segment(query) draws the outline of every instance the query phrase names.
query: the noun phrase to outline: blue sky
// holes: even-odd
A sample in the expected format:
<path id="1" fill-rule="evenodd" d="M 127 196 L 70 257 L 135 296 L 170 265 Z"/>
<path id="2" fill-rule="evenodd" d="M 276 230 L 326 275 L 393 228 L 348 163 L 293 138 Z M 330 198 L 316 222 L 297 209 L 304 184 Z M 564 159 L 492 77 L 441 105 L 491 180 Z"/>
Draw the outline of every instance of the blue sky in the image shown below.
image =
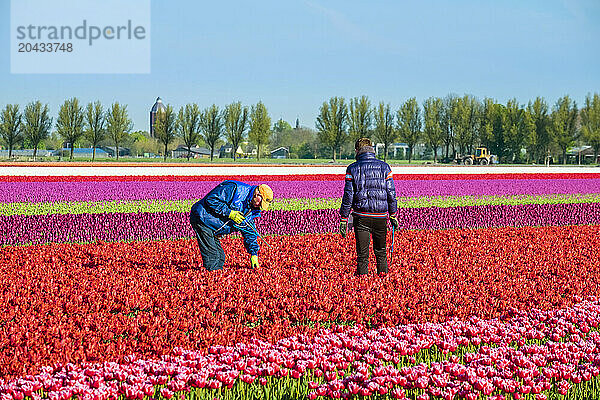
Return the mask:
<path id="1" fill-rule="evenodd" d="M 10 0 L 0 0 L 1 25 L 0 56 L 0 108 L 9 103 L 25 104 L 36 98 L 48 104 L 54 117 L 64 99 L 75 96 L 84 102 L 99 100 L 107 105 L 115 101 L 127 104 L 136 129 L 148 130 L 148 113 L 157 95 L 176 108 L 194 101 L 202 108 L 214 103 L 221 106 L 237 100 L 249 105 L 262 99 L 274 120 L 282 118 L 291 123 L 298 117 L 302 125 L 313 127 L 320 104 L 331 96 L 352 97 L 367 94 L 373 103 L 384 101 L 396 109 L 405 100 L 414 96 L 421 102 L 428 97 L 470 93 L 480 98 L 492 97 L 503 103 L 514 96 L 521 104 L 540 95 L 553 104 L 561 95 L 570 94 L 580 105 L 588 92 L 600 92 L 600 2 L 596 0 L 496 1 L 475 0 L 435 1 L 227 1 L 151 1 L 151 74 L 10 74 Z"/>

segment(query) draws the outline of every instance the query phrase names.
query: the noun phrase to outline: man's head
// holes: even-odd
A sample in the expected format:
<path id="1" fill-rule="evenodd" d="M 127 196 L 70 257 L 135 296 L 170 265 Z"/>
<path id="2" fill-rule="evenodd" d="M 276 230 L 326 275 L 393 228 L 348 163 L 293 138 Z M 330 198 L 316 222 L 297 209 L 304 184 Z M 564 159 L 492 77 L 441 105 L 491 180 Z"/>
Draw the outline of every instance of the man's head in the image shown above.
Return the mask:
<path id="1" fill-rule="evenodd" d="M 355 150 L 358 152 L 362 147 L 367 146 L 372 147 L 373 145 L 370 139 L 368 138 L 362 137 L 364 138 L 359 138 L 355 143 Z"/>
<path id="2" fill-rule="evenodd" d="M 273 199 L 273 191 L 269 186 L 265 184 L 261 184 L 255 189 L 253 197 L 251 203 L 254 208 L 259 208 L 263 211 L 268 210 L 269 206 Z"/>

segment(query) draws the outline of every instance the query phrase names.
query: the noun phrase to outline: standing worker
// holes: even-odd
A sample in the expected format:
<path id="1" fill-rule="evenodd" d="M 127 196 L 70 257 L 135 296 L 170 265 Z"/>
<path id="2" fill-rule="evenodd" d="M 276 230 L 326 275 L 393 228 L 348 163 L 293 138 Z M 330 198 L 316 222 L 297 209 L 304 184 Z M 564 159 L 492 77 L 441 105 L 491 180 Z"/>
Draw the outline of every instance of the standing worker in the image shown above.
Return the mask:
<path id="1" fill-rule="evenodd" d="M 191 209 L 190 221 L 196 235 L 204 267 L 210 271 L 221 270 L 225 261 L 225 255 L 218 237 L 234 232 L 240 232 L 243 237 L 244 246 L 250 255 L 252 268 L 259 268 L 258 256 L 259 246 L 257 242 L 258 234 L 254 225 L 253 220 L 261 215 L 261 211 L 267 211 L 273 199 L 273 192 L 269 186 L 265 184 L 255 186 L 232 180 L 228 180 L 221 183 L 209 192 L 205 197 L 194 204 Z"/>
<path id="2" fill-rule="evenodd" d="M 341 219 L 340 226 L 340 233 L 345 239 L 347 232 L 348 218 L 352 209 L 356 242 L 357 260 L 357 275 L 368 275 L 369 248 L 372 234 L 374 252 L 376 257 L 377 273 L 387 273 L 388 269 L 386 245 L 388 215 L 394 230 L 400 226 L 396 217 L 397 209 L 397 203 L 394 183 L 390 166 L 386 163 L 376 158 L 374 148 L 369 138 L 360 138 L 355 142 L 356 159 L 357 161 L 348 166 L 346 171 L 344 192 L 340 212 Z"/>

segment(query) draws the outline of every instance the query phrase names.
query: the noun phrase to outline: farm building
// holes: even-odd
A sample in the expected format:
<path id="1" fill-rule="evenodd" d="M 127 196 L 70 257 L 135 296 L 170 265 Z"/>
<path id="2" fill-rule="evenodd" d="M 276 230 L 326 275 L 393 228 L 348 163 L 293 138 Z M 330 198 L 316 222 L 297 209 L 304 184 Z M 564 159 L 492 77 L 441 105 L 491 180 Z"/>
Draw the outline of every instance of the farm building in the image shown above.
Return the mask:
<path id="1" fill-rule="evenodd" d="M 289 149 L 285 147 L 280 147 L 270 152 L 270 157 L 276 159 L 284 159 L 289 158 Z"/>
<path id="2" fill-rule="evenodd" d="M 210 149 L 202 147 L 195 146 L 190 148 L 191 158 L 210 158 Z M 172 151 L 172 158 L 187 158 L 188 154 L 188 147 L 181 145 Z M 213 158 L 219 158 L 220 155 L 218 151 L 214 151 Z"/>

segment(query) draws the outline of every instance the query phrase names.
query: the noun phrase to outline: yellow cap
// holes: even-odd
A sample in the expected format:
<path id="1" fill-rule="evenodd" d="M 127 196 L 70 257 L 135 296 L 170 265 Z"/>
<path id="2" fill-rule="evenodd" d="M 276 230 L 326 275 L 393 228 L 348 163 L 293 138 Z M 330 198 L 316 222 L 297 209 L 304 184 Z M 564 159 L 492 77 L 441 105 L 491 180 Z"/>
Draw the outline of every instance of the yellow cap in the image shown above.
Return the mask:
<path id="1" fill-rule="evenodd" d="M 260 209 L 264 211 L 268 210 L 270 204 L 273 200 L 273 192 L 271 188 L 267 185 L 266 184 L 262 184 L 258 186 L 258 190 L 260 195 L 262 199 L 260 206 Z"/>

